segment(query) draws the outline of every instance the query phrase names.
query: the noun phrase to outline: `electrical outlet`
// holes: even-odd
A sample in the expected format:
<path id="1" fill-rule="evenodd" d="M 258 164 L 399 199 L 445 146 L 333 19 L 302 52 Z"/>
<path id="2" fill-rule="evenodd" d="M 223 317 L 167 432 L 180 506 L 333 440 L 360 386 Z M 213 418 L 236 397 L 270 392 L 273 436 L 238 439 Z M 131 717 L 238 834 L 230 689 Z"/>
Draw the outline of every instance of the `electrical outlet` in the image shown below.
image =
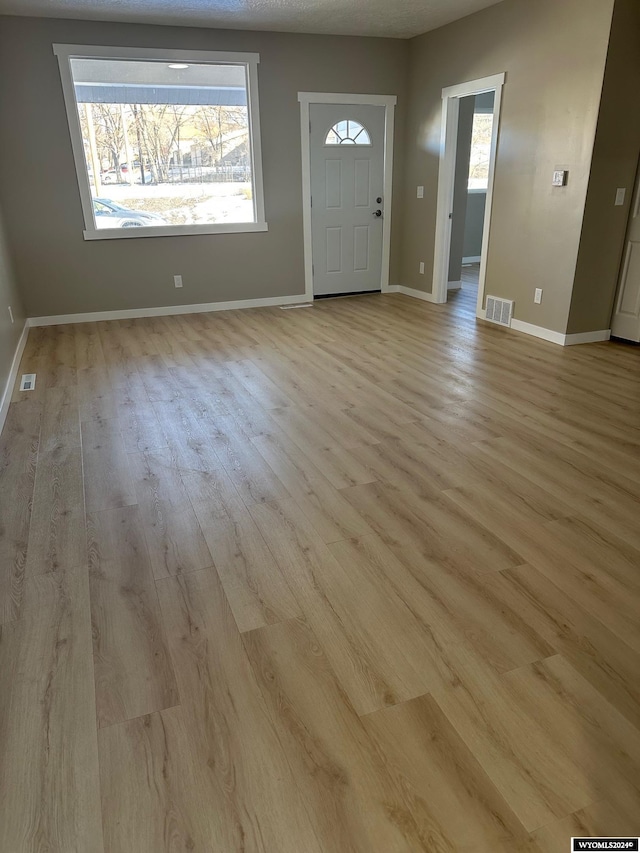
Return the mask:
<path id="1" fill-rule="evenodd" d="M 535 290 L 534 301 L 535 304 L 541 304 L 543 292 L 541 288 L 536 288 Z"/>
<path id="2" fill-rule="evenodd" d="M 12 325 L 14 322 L 14 318 L 11 306 L 8 306 L 8 310 L 10 318 Z"/>
<path id="3" fill-rule="evenodd" d="M 420 262 L 419 267 L 419 272 L 420 274 L 424 274 L 425 272 L 425 266 L 424 262 Z"/>
<path id="4" fill-rule="evenodd" d="M 424 186 L 418 186 L 417 189 L 417 198 L 421 199 L 424 198 Z"/>
<path id="5" fill-rule="evenodd" d="M 626 192 L 626 188 L 618 188 L 616 192 L 615 201 L 615 206 L 623 206 L 625 202 Z"/>
<path id="6" fill-rule="evenodd" d="M 182 288 L 183 286 L 182 276 L 180 275 L 174 275 L 174 283 L 176 288 Z"/>

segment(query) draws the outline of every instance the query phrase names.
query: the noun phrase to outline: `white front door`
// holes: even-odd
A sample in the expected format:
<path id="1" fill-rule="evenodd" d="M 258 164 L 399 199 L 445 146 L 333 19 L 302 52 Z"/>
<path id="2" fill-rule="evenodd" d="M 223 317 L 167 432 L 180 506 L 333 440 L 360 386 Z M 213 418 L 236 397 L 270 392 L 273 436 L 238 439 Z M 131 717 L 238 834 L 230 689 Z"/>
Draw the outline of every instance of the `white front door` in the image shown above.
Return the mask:
<path id="1" fill-rule="evenodd" d="M 381 290 L 384 200 L 383 194 L 384 171 L 385 106 L 367 105 L 320 104 L 310 104 L 310 147 L 313 289 L 314 296 Z"/>
<path id="2" fill-rule="evenodd" d="M 635 199 L 634 208 L 631 215 L 620 281 L 612 320 L 611 331 L 613 336 L 632 341 L 640 342 L 640 180 L 639 178 Z"/>

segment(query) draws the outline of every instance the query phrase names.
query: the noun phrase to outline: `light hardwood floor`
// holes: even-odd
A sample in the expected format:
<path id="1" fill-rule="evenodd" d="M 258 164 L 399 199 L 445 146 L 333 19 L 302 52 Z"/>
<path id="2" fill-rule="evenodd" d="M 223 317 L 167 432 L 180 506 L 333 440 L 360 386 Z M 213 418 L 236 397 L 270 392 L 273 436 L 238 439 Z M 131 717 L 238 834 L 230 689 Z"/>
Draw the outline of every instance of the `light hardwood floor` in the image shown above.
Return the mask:
<path id="1" fill-rule="evenodd" d="M 474 321 L 474 273 L 444 307 L 396 295 L 322 301 L 307 309 L 265 309 L 32 329 L 20 372 L 38 373 L 34 392 L 15 392 L 0 446 L 0 851 L 71 853 L 409 853 L 568 853 L 570 836 L 640 834 L 640 349 L 613 343 L 563 348 Z"/>

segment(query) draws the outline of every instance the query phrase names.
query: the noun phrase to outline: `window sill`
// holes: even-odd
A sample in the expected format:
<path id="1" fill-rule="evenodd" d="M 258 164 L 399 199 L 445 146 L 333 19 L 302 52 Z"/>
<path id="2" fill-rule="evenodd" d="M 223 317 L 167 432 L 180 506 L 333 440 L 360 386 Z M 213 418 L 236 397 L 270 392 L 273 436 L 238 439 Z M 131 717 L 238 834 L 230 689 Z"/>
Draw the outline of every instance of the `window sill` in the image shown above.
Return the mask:
<path id="1" fill-rule="evenodd" d="M 154 237 L 169 237 L 239 233 L 264 232 L 268 231 L 268 226 L 266 222 L 256 223 L 234 223 L 210 225 L 135 227 L 88 230 L 83 231 L 84 240 L 99 240 L 130 239 Z"/>

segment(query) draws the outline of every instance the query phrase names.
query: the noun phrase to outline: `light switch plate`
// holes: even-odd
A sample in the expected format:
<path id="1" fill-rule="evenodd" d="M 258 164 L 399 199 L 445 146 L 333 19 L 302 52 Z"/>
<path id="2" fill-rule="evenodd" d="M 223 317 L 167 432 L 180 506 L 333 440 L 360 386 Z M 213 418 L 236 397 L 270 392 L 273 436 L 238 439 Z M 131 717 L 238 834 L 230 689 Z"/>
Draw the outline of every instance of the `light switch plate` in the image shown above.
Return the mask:
<path id="1" fill-rule="evenodd" d="M 553 174 L 553 178 L 552 185 L 555 187 L 561 187 L 566 186 L 568 179 L 568 170 L 556 170 Z"/>
<path id="2" fill-rule="evenodd" d="M 418 186 L 417 189 L 417 198 L 424 198 L 424 186 Z"/>
<path id="3" fill-rule="evenodd" d="M 616 192 L 615 202 L 615 206 L 623 206 L 625 202 L 626 194 L 626 188 L 618 188 Z"/>

